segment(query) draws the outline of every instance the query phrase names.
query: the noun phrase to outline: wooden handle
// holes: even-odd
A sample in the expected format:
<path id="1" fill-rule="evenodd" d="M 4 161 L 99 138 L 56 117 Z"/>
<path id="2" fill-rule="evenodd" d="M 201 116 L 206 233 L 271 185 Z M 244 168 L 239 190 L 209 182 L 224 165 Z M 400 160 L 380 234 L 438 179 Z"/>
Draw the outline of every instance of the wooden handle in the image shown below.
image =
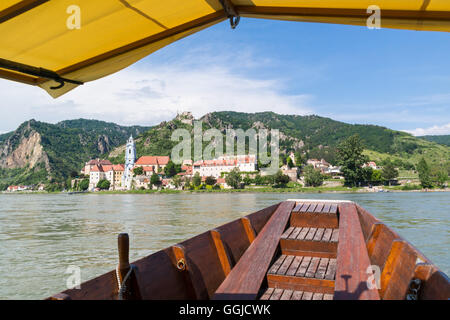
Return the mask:
<path id="1" fill-rule="evenodd" d="M 129 237 L 127 233 L 120 233 L 118 237 L 118 242 L 119 262 L 119 268 L 121 271 L 129 268 L 130 267 L 129 260 Z"/>

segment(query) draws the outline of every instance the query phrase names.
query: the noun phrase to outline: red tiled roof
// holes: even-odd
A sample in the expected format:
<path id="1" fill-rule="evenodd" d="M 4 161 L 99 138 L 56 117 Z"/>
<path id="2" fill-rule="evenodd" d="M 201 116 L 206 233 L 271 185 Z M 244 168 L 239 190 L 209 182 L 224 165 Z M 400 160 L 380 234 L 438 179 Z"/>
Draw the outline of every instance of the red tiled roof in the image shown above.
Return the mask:
<path id="1" fill-rule="evenodd" d="M 125 164 L 116 164 L 118 165 L 113 165 L 113 170 L 116 171 L 123 171 L 125 170 L 124 165 Z"/>
<path id="2" fill-rule="evenodd" d="M 153 172 L 153 170 L 154 172 L 153 167 L 149 166 L 151 167 L 143 167 L 144 172 Z"/>
<path id="3" fill-rule="evenodd" d="M 101 165 L 101 167 L 104 172 L 113 171 L 113 165 Z"/>
<path id="4" fill-rule="evenodd" d="M 103 170 L 102 166 L 95 165 L 91 168 L 91 172 L 103 172 Z"/>
<path id="5" fill-rule="evenodd" d="M 91 165 L 112 165 L 112 163 L 108 160 L 92 159 L 94 160 L 91 160 L 86 164 Z"/>
<path id="6" fill-rule="evenodd" d="M 142 156 L 136 161 L 136 165 L 167 165 L 170 160 L 170 157 L 168 156 Z"/>

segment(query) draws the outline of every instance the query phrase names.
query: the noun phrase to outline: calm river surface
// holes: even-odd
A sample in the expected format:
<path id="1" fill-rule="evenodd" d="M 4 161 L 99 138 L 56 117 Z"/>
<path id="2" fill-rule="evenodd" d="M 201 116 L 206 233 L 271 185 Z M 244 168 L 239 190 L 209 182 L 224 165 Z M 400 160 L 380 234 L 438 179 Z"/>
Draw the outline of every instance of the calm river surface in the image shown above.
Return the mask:
<path id="1" fill-rule="evenodd" d="M 0 195 L 0 299 L 41 299 L 66 289 L 66 280 L 70 275 L 65 273 L 69 266 L 80 266 L 81 278 L 85 281 L 115 268 L 117 261 L 117 233 L 128 232 L 130 236 L 130 262 L 247 214 L 286 199 L 299 198 L 345 199 L 357 202 L 412 243 L 446 273 L 450 273 L 450 192 L 439 193 L 385 193 L 363 194 L 279 194 L 261 193 L 165 194 L 143 195 L 134 194 L 114 195 L 97 194 L 81 195 L 56 194 L 52 195 Z"/>

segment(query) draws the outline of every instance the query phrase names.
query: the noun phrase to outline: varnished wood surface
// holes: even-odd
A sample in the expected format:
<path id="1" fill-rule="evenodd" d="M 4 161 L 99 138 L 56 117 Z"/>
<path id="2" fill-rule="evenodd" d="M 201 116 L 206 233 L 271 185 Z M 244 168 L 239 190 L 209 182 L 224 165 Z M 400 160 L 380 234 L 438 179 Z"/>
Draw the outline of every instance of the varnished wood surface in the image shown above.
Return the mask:
<path id="1" fill-rule="evenodd" d="M 340 234 L 337 255 L 336 280 L 334 298 L 336 300 L 379 300 L 379 295 L 377 289 L 369 289 L 367 286 L 368 275 L 366 271 L 371 264 L 368 256 L 364 237 L 358 217 L 356 206 L 353 204 L 340 204 L 339 209 L 340 216 L 339 223 Z"/>
<path id="2" fill-rule="evenodd" d="M 286 226 L 295 203 L 287 201 L 280 204 L 267 223 L 253 242 L 230 273 L 217 290 L 214 295 L 214 299 L 256 299 L 270 263 L 275 252 L 278 246 L 279 240 Z"/>

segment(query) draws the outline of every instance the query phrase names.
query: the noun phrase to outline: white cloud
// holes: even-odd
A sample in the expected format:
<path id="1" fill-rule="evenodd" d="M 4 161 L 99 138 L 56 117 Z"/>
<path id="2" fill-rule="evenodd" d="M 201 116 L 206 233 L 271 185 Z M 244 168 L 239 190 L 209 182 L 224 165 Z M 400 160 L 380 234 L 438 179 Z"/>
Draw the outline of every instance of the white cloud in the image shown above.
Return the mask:
<path id="1" fill-rule="evenodd" d="M 415 136 L 432 135 L 445 135 L 450 134 L 450 123 L 449 123 L 439 126 L 438 125 L 428 128 L 419 128 L 412 130 L 404 130 L 409 133 L 410 133 Z"/>
<path id="2" fill-rule="evenodd" d="M 4 112 L 0 124 L 0 130 L 12 130 L 22 122 L 32 118 L 43 121 L 53 122 L 76 118 L 90 118 L 114 122 L 125 125 L 149 125 L 173 118 L 178 111 L 192 111 L 197 118 L 208 112 L 225 110 L 249 112 L 272 111 L 285 114 L 304 114 L 311 113 L 308 103 L 313 98 L 308 95 L 294 95 L 286 94 L 288 79 L 275 79 L 253 78 L 244 73 L 235 72 L 244 64 L 248 68 L 255 68 L 254 60 L 251 64 L 251 55 L 247 52 L 234 64 L 230 64 L 227 56 L 205 59 L 206 64 L 201 65 L 198 61 L 201 57 L 193 57 L 188 55 L 189 59 L 196 59 L 195 63 L 190 63 L 186 59 L 158 66 L 141 63 L 105 78 L 84 85 L 55 100 L 49 97 L 42 89 L 4 81 L 0 82 L 1 108 Z M 11 113 L 7 112 L 8 108 L 15 111 Z"/>

